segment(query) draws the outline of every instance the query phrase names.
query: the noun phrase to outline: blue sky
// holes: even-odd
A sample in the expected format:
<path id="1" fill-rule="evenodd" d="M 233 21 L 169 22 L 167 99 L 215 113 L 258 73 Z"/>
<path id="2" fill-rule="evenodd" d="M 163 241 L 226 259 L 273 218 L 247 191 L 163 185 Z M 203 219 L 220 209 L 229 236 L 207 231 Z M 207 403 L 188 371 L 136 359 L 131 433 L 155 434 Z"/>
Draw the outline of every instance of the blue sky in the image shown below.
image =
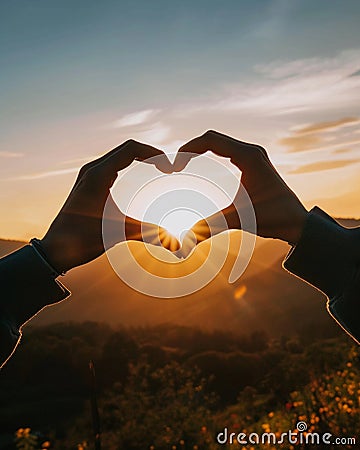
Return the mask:
<path id="1" fill-rule="evenodd" d="M 81 114 L 112 108 L 125 111 L 132 108 L 165 106 L 177 100 L 205 96 L 220 84 L 246 80 L 254 76 L 252 68 L 258 64 L 267 64 L 280 59 L 300 59 L 319 56 L 330 57 L 342 50 L 355 47 L 359 41 L 358 21 L 360 16 L 360 4 L 356 1 L 239 1 L 184 1 L 180 2 L 158 1 L 153 2 L 141 1 L 15 1 L 2 1 L 0 8 L 1 24 L 0 35 L 2 103 L 2 123 L 17 127 L 15 118 L 31 115 L 34 121 L 50 117 L 55 119 L 74 114 Z"/>
<path id="2" fill-rule="evenodd" d="M 215 128 L 244 140 L 254 141 L 264 145 L 282 174 L 299 195 L 309 202 L 315 201 L 335 214 L 360 216 L 358 175 L 359 171 L 360 32 L 360 1 L 259 0 L 255 1 L 103 1 L 5 1 L 0 2 L 0 99 L 0 211 L 12 211 L 11 218 L 0 213 L 0 236 L 21 237 L 42 233 L 69 191 L 77 169 L 84 162 L 131 137 L 174 151 L 179 144 L 209 128 Z"/>

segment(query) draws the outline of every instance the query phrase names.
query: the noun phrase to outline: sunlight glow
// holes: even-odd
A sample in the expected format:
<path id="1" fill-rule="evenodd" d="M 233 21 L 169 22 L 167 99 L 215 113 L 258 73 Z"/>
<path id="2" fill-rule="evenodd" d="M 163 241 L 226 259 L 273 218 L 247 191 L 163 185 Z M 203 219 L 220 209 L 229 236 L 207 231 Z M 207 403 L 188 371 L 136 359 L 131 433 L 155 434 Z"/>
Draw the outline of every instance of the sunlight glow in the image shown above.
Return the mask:
<path id="1" fill-rule="evenodd" d="M 197 156 L 191 160 L 181 173 L 165 174 L 156 169 L 155 165 L 136 162 L 123 171 L 119 175 L 111 190 L 112 196 L 118 207 L 128 216 L 147 223 L 157 224 L 168 231 L 169 235 L 160 237 L 161 243 L 166 248 L 176 245 L 176 239 L 180 240 L 196 223 L 219 211 L 230 204 L 238 188 L 240 176 L 239 170 L 226 159 L 215 156 L 210 151 L 205 155 Z M 204 239 L 209 238 L 206 226 L 204 230 Z"/>
<path id="2" fill-rule="evenodd" d="M 194 211 L 184 208 L 176 208 L 176 209 L 169 211 L 163 218 L 160 222 L 160 226 L 164 228 L 172 235 L 181 240 L 183 234 L 193 226 L 198 220 L 202 219 L 202 216 L 198 212 Z"/>

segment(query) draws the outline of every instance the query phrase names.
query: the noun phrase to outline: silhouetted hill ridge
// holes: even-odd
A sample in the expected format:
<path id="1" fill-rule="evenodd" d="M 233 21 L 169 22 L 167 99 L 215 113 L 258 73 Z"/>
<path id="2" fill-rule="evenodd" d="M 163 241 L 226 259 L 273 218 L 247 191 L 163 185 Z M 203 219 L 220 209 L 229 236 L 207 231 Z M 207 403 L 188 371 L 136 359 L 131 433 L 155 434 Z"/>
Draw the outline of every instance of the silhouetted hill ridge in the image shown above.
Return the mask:
<path id="1" fill-rule="evenodd" d="M 286 243 L 276 240 L 267 240 L 259 239 L 251 262 L 245 273 L 234 286 L 225 282 L 232 261 L 227 262 L 222 272 L 207 286 L 192 295 L 177 299 L 157 299 L 138 293 L 121 282 L 108 263 L 106 256 L 70 272 L 62 281 L 73 293 L 70 299 L 45 310 L 32 321 L 32 325 L 45 324 L 69 320 L 82 322 L 87 320 L 104 322 L 114 325 L 141 326 L 173 323 L 178 325 L 195 326 L 209 330 L 220 329 L 246 333 L 261 329 L 272 335 L 293 334 L 299 329 L 315 327 L 324 328 L 325 333 L 337 328 L 325 309 L 326 299 L 320 292 L 290 274 L 282 268 L 281 263 L 290 247 Z M 0 240 L 0 256 L 13 251 L 22 246 L 25 242 L 10 240 Z M 345 226 L 352 227 L 360 224 L 360 220 L 350 219 L 338 219 Z"/>

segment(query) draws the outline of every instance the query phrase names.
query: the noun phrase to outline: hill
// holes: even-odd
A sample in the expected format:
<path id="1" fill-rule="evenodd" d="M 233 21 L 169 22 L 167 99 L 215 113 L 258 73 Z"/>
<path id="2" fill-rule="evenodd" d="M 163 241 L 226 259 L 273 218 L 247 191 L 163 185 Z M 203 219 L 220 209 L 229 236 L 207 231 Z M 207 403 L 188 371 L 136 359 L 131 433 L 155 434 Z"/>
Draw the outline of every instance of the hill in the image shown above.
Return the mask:
<path id="1" fill-rule="evenodd" d="M 105 322 L 114 325 L 140 326 L 173 323 L 178 325 L 197 326 L 209 330 L 218 329 L 248 333 L 257 330 L 262 330 L 273 336 L 292 334 L 301 328 L 317 329 L 319 333 L 331 334 L 336 333 L 337 328 L 327 313 L 325 306 L 326 298 L 319 292 L 285 271 L 280 264 L 290 247 L 281 241 L 258 239 L 255 251 L 250 264 L 242 277 L 233 285 L 228 284 L 227 280 L 234 257 L 229 257 L 220 273 L 210 284 L 194 294 L 178 299 L 156 299 L 136 292 L 122 282 L 113 271 L 106 257 L 102 257 L 85 266 L 75 269 L 65 276 L 62 281 L 72 292 L 70 299 L 45 310 L 31 322 L 31 325 L 47 324 L 62 321 L 83 321 L 88 320 Z M 22 246 L 23 242 L 0 240 L 0 255 L 4 255 Z M 360 221 L 350 220 L 341 220 L 345 226 L 360 225 Z M 142 246 L 141 242 L 133 245 Z"/>

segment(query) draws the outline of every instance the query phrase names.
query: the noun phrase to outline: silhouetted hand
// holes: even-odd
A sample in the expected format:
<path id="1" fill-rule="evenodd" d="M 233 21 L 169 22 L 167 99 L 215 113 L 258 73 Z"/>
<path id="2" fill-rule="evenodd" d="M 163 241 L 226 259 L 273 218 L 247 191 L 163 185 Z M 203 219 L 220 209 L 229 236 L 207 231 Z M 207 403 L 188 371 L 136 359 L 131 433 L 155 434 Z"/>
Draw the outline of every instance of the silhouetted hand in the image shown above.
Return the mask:
<path id="1" fill-rule="evenodd" d="M 205 133 L 205 134 L 190 141 L 180 148 L 174 163 L 174 171 L 181 171 L 195 154 L 202 154 L 209 150 L 220 156 L 229 158 L 242 172 L 241 182 L 250 197 L 255 212 L 257 224 L 257 235 L 264 237 L 277 238 L 293 244 L 297 243 L 307 216 L 307 211 L 295 194 L 286 184 L 270 161 L 265 150 L 260 146 L 240 141 L 212 130 Z M 234 203 L 222 211 L 196 223 L 184 239 L 182 247 L 177 253 L 178 256 L 187 256 L 195 244 L 227 229 L 240 229 L 241 225 L 235 205 L 236 197 Z M 227 224 L 224 228 L 224 217 Z"/>
<path id="2" fill-rule="evenodd" d="M 117 177 L 117 172 L 125 168 L 135 160 L 143 161 L 155 164 L 158 169 L 166 173 L 172 173 L 172 165 L 164 153 L 157 149 L 130 139 L 98 159 L 83 166 L 80 171 L 74 186 L 61 210 L 51 225 L 41 243 L 50 263 L 59 271 L 65 271 L 95 259 L 105 251 L 102 236 L 102 219 L 104 208 L 107 201 L 107 231 L 110 235 L 110 247 L 125 239 L 120 230 L 120 224 L 126 223 L 126 240 L 139 240 L 160 245 L 162 244 L 163 229 L 153 224 L 143 224 L 137 220 L 126 217 L 117 207 L 110 194 L 110 189 Z M 167 239 L 169 249 L 173 251 L 179 247 L 178 241 L 174 239 Z M 154 160 L 144 161 L 149 158 L 154 158 Z"/>

